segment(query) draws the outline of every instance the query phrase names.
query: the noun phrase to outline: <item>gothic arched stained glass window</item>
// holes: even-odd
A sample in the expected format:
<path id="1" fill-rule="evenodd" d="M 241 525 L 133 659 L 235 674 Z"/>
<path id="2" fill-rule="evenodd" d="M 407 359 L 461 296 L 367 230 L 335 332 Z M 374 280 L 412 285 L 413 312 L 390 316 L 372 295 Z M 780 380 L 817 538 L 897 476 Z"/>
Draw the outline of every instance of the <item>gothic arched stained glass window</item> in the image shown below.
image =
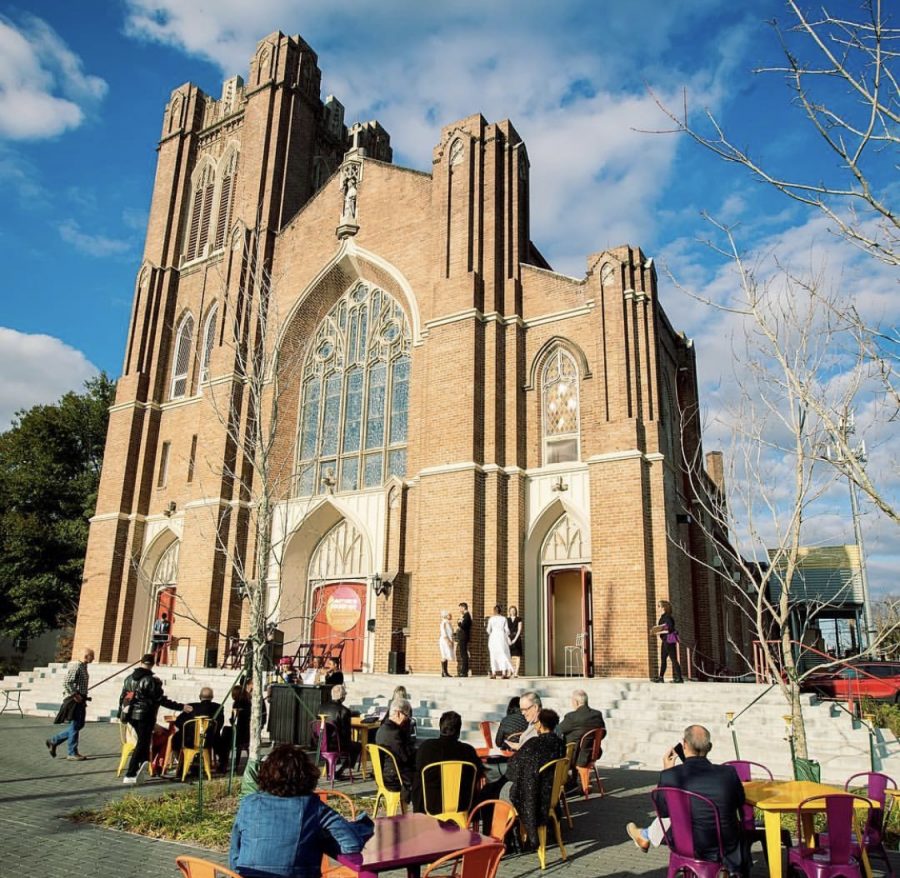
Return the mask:
<path id="1" fill-rule="evenodd" d="M 562 348 L 556 348 L 550 355 L 544 365 L 541 378 L 542 404 L 543 465 L 579 460 L 579 377 L 577 365 L 572 355 Z"/>
<path id="2" fill-rule="evenodd" d="M 298 494 L 305 497 L 332 488 L 341 492 L 381 486 L 389 476 L 405 476 L 410 364 L 409 356 L 410 332 L 405 313 L 393 298 L 380 289 L 361 282 L 350 288 L 336 303 L 317 328 L 304 363 L 298 446 Z"/>

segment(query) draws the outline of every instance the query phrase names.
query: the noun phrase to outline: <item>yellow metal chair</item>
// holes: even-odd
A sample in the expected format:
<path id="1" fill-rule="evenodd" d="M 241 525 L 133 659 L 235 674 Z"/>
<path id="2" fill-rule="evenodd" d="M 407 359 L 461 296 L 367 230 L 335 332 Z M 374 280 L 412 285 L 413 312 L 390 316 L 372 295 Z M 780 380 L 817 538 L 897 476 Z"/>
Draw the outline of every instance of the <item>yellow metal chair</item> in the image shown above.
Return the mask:
<path id="1" fill-rule="evenodd" d="M 121 753 L 120 760 L 115 777 L 119 777 L 125 769 L 137 742 L 136 734 L 131 726 L 125 722 L 120 722 L 119 727 L 119 733 L 121 748 Z"/>
<path id="2" fill-rule="evenodd" d="M 567 758 L 563 757 L 547 763 L 539 769 L 539 777 L 546 771 L 552 772 L 553 776 L 548 821 L 553 824 L 556 839 L 563 861 L 568 858 L 563 844 L 560 825 L 556 813 L 556 808 L 559 802 L 569 771 L 569 763 Z M 547 824 L 538 827 L 538 844 L 537 853 L 541 869 L 545 870 L 546 866 Z"/>
<path id="3" fill-rule="evenodd" d="M 574 770 L 577 745 L 574 741 L 566 744 L 566 757 L 568 768 L 568 774 L 571 774 Z M 565 815 L 568 827 L 573 829 L 573 823 L 570 810 L 565 792 L 563 791 L 560 800 L 562 810 Z M 568 775 L 563 785 L 564 789 L 568 779 Z"/>
<path id="4" fill-rule="evenodd" d="M 451 820 L 464 829 L 468 823 L 468 812 L 473 800 L 477 773 L 475 766 L 468 762 L 455 760 L 448 760 L 428 765 L 422 770 L 421 782 L 425 813 L 440 820 Z M 433 811 L 434 801 L 429 801 L 428 777 L 439 772 L 440 796 L 439 810 Z"/>
<path id="5" fill-rule="evenodd" d="M 212 721 L 210 717 L 200 717 L 186 721 L 182 729 L 182 746 L 181 753 L 182 781 L 187 777 L 195 757 L 202 752 L 202 765 L 208 780 L 212 777 L 211 767 L 210 748 L 205 746 L 201 747 L 201 742 L 205 743 L 207 733 Z M 191 741 L 193 746 L 186 746 L 186 741 Z"/>
<path id="6" fill-rule="evenodd" d="M 339 791 L 316 789 L 313 794 L 317 796 L 323 803 L 332 807 L 335 800 L 342 803 L 345 807 L 344 816 L 351 821 L 356 819 L 356 810 L 353 800 L 347 795 Z M 322 878 L 354 878 L 358 873 L 347 867 L 333 864 L 327 854 L 323 854 L 322 858 L 321 871 Z"/>
<path id="7" fill-rule="evenodd" d="M 512 804 L 504 800 L 486 800 L 480 803 L 468 814 L 468 825 L 470 829 L 480 832 L 481 811 L 487 808 L 493 808 L 491 824 L 487 833 L 491 838 L 504 843 L 506 836 L 513 826 L 518 818 L 518 812 Z"/>
<path id="8" fill-rule="evenodd" d="M 242 878 L 238 874 L 227 868 L 212 862 L 193 856 L 178 856 L 175 861 L 184 878 Z"/>
<path id="9" fill-rule="evenodd" d="M 377 816 L 379 804 L 383 801 L 386 809 L 386 817 L 394 816 L 398 813 L 405 813 L 405 808 L 400 791 L 393 791 L 386 788 L 382 768 L 382 759 L 390 759 L 394 767 L 396 778 L 400 777 L 399 769 L 394 755 L 388 750 L 376 744 L 368 744 L 369 759 L 372 765 L 373 775 L 376 783 L 377 793 L 373 809 L 373 817 Z"/>

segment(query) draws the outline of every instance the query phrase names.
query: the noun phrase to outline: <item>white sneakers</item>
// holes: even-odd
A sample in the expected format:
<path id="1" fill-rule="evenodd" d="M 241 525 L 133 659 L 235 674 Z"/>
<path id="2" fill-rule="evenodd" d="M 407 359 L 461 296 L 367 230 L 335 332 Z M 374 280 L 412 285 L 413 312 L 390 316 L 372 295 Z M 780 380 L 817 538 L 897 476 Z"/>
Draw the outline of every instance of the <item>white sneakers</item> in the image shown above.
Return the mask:
<path id="1" fill-rule="evenodd" d="M 139 779 L 141 775 L 149 766 L 149 762 L 145 761 L 140 765 L 136 774 L 133 778 L 126 775 L 123 779 L 123 784 L 130 785 L 137 785 Z"/>

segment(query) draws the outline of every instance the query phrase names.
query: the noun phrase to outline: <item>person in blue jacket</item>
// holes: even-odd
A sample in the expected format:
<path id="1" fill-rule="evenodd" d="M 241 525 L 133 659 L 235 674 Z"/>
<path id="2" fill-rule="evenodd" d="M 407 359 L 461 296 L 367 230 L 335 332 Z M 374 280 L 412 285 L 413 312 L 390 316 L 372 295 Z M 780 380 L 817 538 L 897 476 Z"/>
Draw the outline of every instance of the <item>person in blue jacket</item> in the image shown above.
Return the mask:
<path id="1" fill-rule="evenodd" d="M 322 854 L 358 853 L 375 830 L 371 819 L 364 815 L 352 822 L 346 820 L 312 794 L 319 780 L 319 771 L 300 747 L 288 743 L 275 747 L 261 765 L 258 780 L 259 792 L 248 795 L 241 800 L 232 830 L 229 860 L 229 867 L 244 878 L 320 878 Z"/>

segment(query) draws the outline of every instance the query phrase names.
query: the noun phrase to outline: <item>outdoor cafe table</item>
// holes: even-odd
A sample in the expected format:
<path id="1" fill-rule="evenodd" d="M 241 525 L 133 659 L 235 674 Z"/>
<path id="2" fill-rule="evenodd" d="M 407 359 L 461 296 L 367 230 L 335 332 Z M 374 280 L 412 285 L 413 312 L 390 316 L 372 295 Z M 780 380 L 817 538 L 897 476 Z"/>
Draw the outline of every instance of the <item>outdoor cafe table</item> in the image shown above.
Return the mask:
<path id="1" fill-rule="evenodd" d="M 370 730 L 377 730 L 380 724 L 378 720 L 367 721 L 362 717 L 357 716 L 351 718 L 351 731 L 355 738 L 361 745 L 361 751 L 359 764 L 361 773 L 365 781 L 367 774 L 368 756 L 367 745 L 369 741 L 369 734 Z"/>
<path id="2" fill-rule="evenodd" d="M 409 878 L 418 878 L 421 865 L 433 862 L 442 856 L 463 848 L 495 841 L 477 832 L 461 828 L 451 821 L 440 821 L 428 815 L 410 812 L 392 817 L 379 818 L 375 820 L 375 832 L 361 853 L 339 854 L 336 860 L 364 878 L 373 878 L 382 872 L 406 867 Z"/>
<path id="3" fill-rule="evenodd" d="M 810 797 L 846 793 L 842 788 L 809 781 L 781 781 L 759 780 L 744 783 L 746 801 L 762 811 L 764 818 L 768 867 L 771 878 L 782 878 L 781 823 L 781 814 L 796 812 L 801 802 Z M 812 838 L 814 813 L 825 811 L 824 801 L 820 801 L 804 807 L 803 822 L 804 838 Z M 871 878 L 871 868 L 864 848 L 862 854 L 862 864 L 867 878 Z M 865 808 L 865 803 L 857 801 L 856 808 Z M 868 800 L 875 807 L 879 807 L 877 802 Z"/>

